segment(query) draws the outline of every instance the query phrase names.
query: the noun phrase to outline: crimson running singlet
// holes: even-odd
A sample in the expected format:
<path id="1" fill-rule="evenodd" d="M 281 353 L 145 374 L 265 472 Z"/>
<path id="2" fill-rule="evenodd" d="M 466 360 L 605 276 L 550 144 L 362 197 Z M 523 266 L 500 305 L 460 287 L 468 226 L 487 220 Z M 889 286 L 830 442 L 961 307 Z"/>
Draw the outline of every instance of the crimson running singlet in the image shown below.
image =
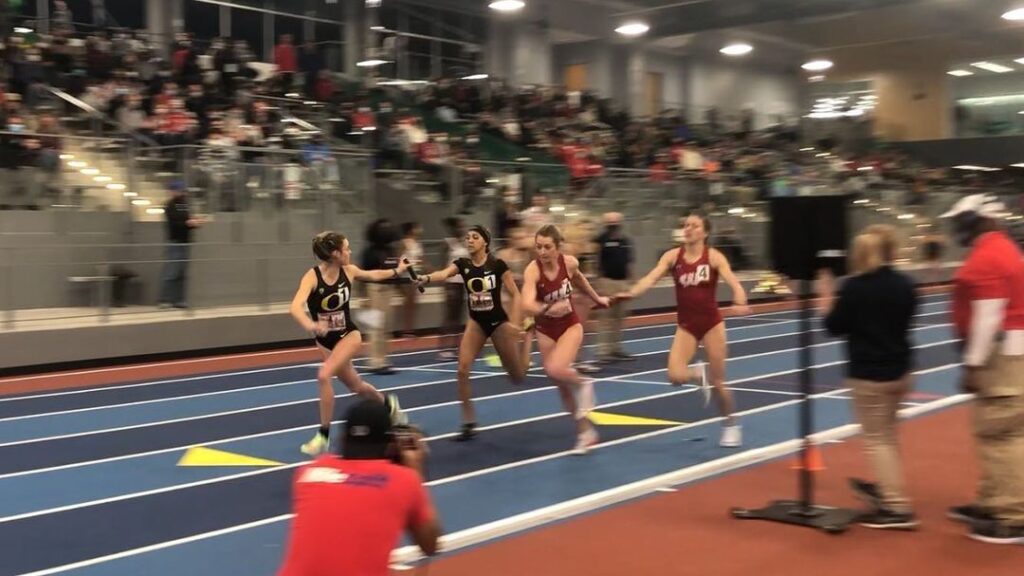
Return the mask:
<path id="1" fill-rule="evenodd" d="M 716 297 L 718 273 L 710 264 L 710 249 L 706 246 L 701 256 L 695 263 L 688 263 L 685 258 L 685 248 L 680 248 L 673 272 L 677 306 L 677 324 L 691 334 L 699 341 L 713 328 L 722 321 Z"/>
<path id="2" fill-rule="evenodd" d="M 562 300 L 566 300 L 571 308 L 572 302 L 571 297 L 573 290 L 567 271 L 564 255 L 559 255 L 558 264 L 558 273 L 553 280 L 547 278 L 544 272 L 543 266 L 538 259 L 537 264 L 538 268 L 537 301 L 548 305 Z M 554 317 L 543 315 L 539 316 L 535 319 L 537 331 L 556 341 L 571 327 L 580 322 L 578 316 L 572 307 L 570 313 L 559 317 Z"/>

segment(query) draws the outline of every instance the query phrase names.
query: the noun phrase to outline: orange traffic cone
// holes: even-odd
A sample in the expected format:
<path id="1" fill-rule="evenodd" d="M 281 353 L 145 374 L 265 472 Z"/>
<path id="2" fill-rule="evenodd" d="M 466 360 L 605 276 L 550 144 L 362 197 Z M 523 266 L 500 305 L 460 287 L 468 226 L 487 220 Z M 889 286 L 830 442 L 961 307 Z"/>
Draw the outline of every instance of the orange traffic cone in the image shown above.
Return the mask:
<path id="1" fill-rule="evenodd" d="M 796 462 L 790 467 L 794 470 L 807 470 L 811 472 L 820 472 L 825 470 L 825 467 L 821 451 L 817 445 L 811 444 L 806 451 L 798 452 Z"/>

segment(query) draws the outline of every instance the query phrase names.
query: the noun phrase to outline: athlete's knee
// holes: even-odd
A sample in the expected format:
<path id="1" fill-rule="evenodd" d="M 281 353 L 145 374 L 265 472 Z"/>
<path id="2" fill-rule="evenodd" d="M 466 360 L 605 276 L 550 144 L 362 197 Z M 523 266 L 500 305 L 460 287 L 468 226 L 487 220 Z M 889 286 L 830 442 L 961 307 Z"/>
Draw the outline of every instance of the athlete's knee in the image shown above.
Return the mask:
<path id="1" fill-rule="evenodd" d="M 570 366 L 560 363 L 545 363 L 545 373 L 551 378 L 558 381 L 571 381 L 576 372 Z"/>
<path id="2" fill-rule="evenodd" d="M 317 379 L 318 383 L 322 386 L 326 385 L 330 385 L 334 374 L 328 370 L 327 366 L 321 366 L 317 374 Z"/>
<path id="3" fill-rule="evenodd" d="M 460 363 L 457 369 L 457 377 L 459 382 L 463 382 L 468 381 L 471 375 L 471 364 L 464 364 L 460 362 Z"/>
<path id="4" fill-rule="evenodd" d="M 671 384 L 680 385 L 688 383 L 690 379 L 689 369 L 686 367 L 670 367 L 668 370 L 668 377 Z"/>

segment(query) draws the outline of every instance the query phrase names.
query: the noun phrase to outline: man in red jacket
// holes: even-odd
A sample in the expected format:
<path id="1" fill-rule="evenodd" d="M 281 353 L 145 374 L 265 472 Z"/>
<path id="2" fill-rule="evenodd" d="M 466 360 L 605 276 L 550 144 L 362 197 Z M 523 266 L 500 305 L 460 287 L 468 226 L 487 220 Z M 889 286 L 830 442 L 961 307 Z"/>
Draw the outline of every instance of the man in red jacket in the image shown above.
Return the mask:
<path id="1" fill-rule="evenodd" d="M 277 576 L 336 576 L 340 575 L 387 576 L 390 555 L 404 530 L 428 557 L 437 552 L 440 530 L 432 504 L 422 481 L 424 451 L 420 441 L 404 434 L 396 434 L 386 405 L 376 401 L 363 401 L 351 407 L 347 414 L 340 456 L 327 454 L 300 468 L 293 478 L 293 518 L 285 560 Z"/>
<path id="2" fill-rule="evenodd" d="M 974 429 L 981 475 L 976 503 L 951 509 L 949 516 L 971 524 L 970 537 L 985 542 L 1003 544 L 1024 544 L 1024 256 L 998 223 L 1005 213 L 1005 206 L 992 195 L 977 194 L 962 198 L 943 218 L 951 218 L 957 239 L 971 251 L 954 278 L 953 313 L 955 326 L 963 344 L 963 389 L 976 395 L 974 403 Z"/>

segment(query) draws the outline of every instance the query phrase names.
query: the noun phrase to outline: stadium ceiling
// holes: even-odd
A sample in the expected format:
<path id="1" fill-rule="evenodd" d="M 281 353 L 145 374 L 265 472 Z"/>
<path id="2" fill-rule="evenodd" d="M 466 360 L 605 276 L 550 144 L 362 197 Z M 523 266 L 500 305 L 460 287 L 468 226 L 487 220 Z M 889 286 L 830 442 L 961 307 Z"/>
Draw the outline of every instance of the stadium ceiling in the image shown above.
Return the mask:
<path id="1" fill-rule="evenodd" d="M 784 21 L 804 21 L 836 16 L 848 13 L 869 11 L 896 6 L 918 3 L 918 0 L 629 0 L 635 8 L 616 12 L 613 17 L 623 19 L 636 18 L 646 20 L 651 26 L 649 36 L 655 38 Z"/>

